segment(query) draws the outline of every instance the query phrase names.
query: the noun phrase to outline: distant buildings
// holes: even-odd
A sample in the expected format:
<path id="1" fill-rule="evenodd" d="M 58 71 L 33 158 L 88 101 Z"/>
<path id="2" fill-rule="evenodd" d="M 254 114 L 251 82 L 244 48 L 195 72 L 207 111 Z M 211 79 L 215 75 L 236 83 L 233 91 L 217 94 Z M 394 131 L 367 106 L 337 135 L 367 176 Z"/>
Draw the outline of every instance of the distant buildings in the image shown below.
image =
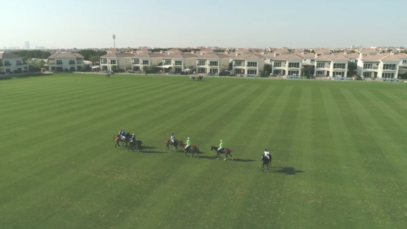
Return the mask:
<path id="1" fill-rule="evenodd" d="M 21 57 L 13 53 L 9 52 L 0 52 L 0 74 L 9 73 L 17 73 L 28 72 L 29 68 L 27 62 Z"/>
<path id="2" fill-rule="evenodd" d="M 83 69 L 84 67 L 84 60 L 83 56 L 78 53 L 55 53 L 48 57 L 48 65 L 49 71 L 58 71 L 60 72 L 65 71 L 79 71 Z"/>

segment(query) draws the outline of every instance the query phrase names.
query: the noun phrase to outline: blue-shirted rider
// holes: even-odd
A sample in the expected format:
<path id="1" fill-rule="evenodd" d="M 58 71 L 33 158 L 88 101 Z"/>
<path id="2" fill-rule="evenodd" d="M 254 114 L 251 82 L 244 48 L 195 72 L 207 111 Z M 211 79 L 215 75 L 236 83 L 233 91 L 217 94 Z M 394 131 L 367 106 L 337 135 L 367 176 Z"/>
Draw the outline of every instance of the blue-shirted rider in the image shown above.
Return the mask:
<path id="1" fill-rule="evenodd" d="M 136 141 L 136 137 L 134 133 L 133 132 L 132 137 L 130 143 L 135 143 Z"/>
<path id="2" fill-rule="evenodd" d="M 174 143 L 176 138 L 175 137 L 174 133 L 172 133 L 171 138 L 172 143 Z"/>

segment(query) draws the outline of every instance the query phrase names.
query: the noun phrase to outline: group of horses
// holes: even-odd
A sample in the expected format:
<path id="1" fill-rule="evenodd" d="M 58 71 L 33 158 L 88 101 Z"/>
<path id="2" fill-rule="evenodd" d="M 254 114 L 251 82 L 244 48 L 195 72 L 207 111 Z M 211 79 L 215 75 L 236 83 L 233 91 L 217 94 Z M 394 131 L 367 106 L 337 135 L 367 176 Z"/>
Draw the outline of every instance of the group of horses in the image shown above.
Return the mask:
<path id="1" fill-rule="evenodd" d="M 143 142 L 141 140 L 137 140 L 134 142 L 130 141 L 131 137 L 131 133 L 126 133 L 123 139 L 120 134 L 114 135 L 115 144 L 115 148 L 120 146 L 120 142 L 122 142 L 122 146 L 126 147 L 129 151 L 130 149 L 133 151 L 136 149 L 138 149 L 140 153 L 142 150 L 142 146 Z M 200 151 L 198 146 L 192 145 L 185 149 L 186 144 L 181 140 L 175 140 L 174 142 L 171 140 L 166 140 L 164 150 L 171 150 L 170 147 L 171 145 L 176 152 L 178 150 L 178 146 L 183 147 L 184 155 L 187 156 L 187 153 L 192 153 L 190 157 L 194 156 L 199 157 Z M 216 156 L 219 160 L 222 153 L 226 154 L 225 155 L 224 161 L 230 156 L 233 161 L 233 159 L 230 148 L 224 148 L 223 150 L 219 151 L 217 146 L 211 146 L 210 149 L 211 151 L 214 150 L 216 151 Z M 262 170 L 263 172 L 265 165 L 268 171 L 270 166 L 271 168 L 272 156 L 268 157 L 262 155 L 261 160 L 263 165 Z"/>
<path id="2" fill-rule="evenodd" d="M 195 80 L 195 77 L 198 81 L 202 81 L 203 79 L 203 77 L 204 76 L 200 75 L 196 77 L 195 76 L 191 76 L 190 78 L 191 80 Z"/>
<path id="3" fill-rule="evenodd" d="M 130 149 L 133 151 L 136 149 L 138 149 L 140 153 L 142 150 L 142 146 L 143 142 L 140 140 L 136 140 L 135 142 L 131 142 L 131 135 L 130 133 L 126 133 L 124 137 L 118 134 L 113 136 L 113 137 L 115 141 L 115 148 L 118 147 L 120 147 L 120 142 L 122 142 L 122 146 L 126 147 L 129 151 Z"/>
<path id="4" fill-rule="evenodd" d="M 185 148 L 186 144 L 181 140 L 175 140 L 174 142 L 171 140 L 167 140 L 163 143 L 165 143 L 165 150 L 170 150 L 170 146 L 173 146 L 173 149 L 177 151 L 178 150 L 178 146 L 182 147 L 185 155 L 186 157 L 188 152 L 192 153 L 190 157 L 193 157 L 196 153 L 196 157 L 199 157 L 200 152 L 199 147 L 192 145 L 187 148 L 188 149 Z M 225 157 L 224 160 L 228 160 L 226 159 L 230 156 L 233 161 L 232 153 L 231 155 L 231 151 L 229 148 L 225 148 L 219 152 L 218 147 L 214 146 L 212 146 L 211 145 L 210 150 L 216 150 L 216 156 L 219 160 L 220 158 L 220 154 L 225 153 Z"/>

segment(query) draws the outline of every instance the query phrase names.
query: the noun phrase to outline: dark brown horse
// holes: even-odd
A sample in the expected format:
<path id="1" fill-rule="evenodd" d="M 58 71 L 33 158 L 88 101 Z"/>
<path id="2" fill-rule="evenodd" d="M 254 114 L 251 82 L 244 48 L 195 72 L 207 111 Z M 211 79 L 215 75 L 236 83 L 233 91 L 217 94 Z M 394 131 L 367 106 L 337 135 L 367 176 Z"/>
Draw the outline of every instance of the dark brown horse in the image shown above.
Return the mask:
<path id="1" fill-rule="evenodd" d="M 198 81 L 202 81 L 203 80 L 203 76 L 201 75 L 199 75 L 197 79 Z"/>
<path id="2" fill-rule="evenodd" d="M 193 157 L 196 152 L 196 154 L 197 156 L 195 157 L 199 157 L 199 154 L 200 152 L 198 147 L 193 145 L 189 146 L 188 149 L 185 149 L 186 144 L 185 144 L 181 141 L 179 145 L 180 146 L 184 148 L 184 153 L 186 157 L 187 155 L 187 153 L 190 152 L 193 154 L 189 157 Z"/>
<path id="3" fill-rule="evenodd" d="M 139 151 L 140 153 L 142 150 L 142 146 L 143 142 L 141 140 L 137 140 L 134 142 L 130 142 L 129 145 L 128 150 L 132 149 L 131 150 L 133 151 L 137 148 Z"/>
<path id="4" fill-rule="evenodd" d="M 223 160 L 226 160 L 229 155 L 232 159 L 233 161 L 233 158 L 231 154 L 231 150 L 228 148 L 223 148 L 222 152 L 218 151 L 218 147 L 216 146 L 211 146 L 210 150 L 216 150 L 218 159 L 220 159 L 220 155 L 221 153 L 225 153 L 225 159 Z"/>
<path id="5" fill-rule="evenodd" d="M 269 167 L 271 167 L 271 165 L 272 157 L 270 153 L 270 158 L 266 157 L 268 156 L 262 155 L 261 158 L 262 163 L 263 161 L 262 173 L 264 169 L 265 164 L 267 169 L 269 172 Z"/>
<path id="6" fill-rule="evenodd" d="M 178 145 L 183 142 L 181 141 L 183 140 L 179 141 L 181 140 L 175 140 L 174 143 L 170 140 L 166 140 L 165 143 L 165 151 L 166 149 L 170 150 L 169 146 L 171 145 L 173 146 L 176 151 L 178 146 Z"/>
<path id="7" fill-rule="evenodd" d="M 119 147 L 120 147 L 119 143 L 122 142 L 122 146 L 123 146 L 127 147 L 128 145 L 128 143 L 131 137 L 130 133 L 126 133 L 125 135 L 125 139 L 123 141 L 120 135 L 114 135 L 113 137 L 115 141 L 115 149 L 117 145 Z"/>

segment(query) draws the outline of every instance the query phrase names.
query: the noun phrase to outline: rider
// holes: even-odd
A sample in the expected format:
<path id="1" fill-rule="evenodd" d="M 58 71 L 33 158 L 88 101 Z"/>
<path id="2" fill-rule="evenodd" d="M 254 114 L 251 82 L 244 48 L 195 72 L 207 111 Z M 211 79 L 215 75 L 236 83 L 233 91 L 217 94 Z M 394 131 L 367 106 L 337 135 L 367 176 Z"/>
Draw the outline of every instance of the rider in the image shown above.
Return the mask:
<path id="1" fill-rule="evenodd" d="M 222 140 L 220 140 L 218 151 L 221 152 L 222 152 L 222 151 L 224 148 L 224 144 Z"/>
<path id="2" fill-rule="evenodd" d="M 176 142 L 175 141 L 175 137 L 174 133 L 172 133 L 171 138 L 172 143 Z"/>
<path id="3" fill-rule="evenodd" d="M 189 137 L 188 136 L 185 148 L 185 150 L 188 150 L 189 146 L 190 148 L 191 142 L 191 141 Z"/>
<path id="4" fill-rule="evenodd" d="M 265 148 L 264 155 L 264 156 L 268 158 L 270 161 L 270 154 L 268 150 L 266 149 Z"/>
<path id="5" fill-rule="evenodd" d="M 130 143 L 134 143 L 133 142 L 135 143 L 136 141 L 136 137 L 134 133 L 133 132 L 132 137 Z"/>
<path id="6" fill-rule="evenodd" d="M 122 139 L 124 140 L 125 138 L 125 131 L 123 128 L 120 134 Z"/>

